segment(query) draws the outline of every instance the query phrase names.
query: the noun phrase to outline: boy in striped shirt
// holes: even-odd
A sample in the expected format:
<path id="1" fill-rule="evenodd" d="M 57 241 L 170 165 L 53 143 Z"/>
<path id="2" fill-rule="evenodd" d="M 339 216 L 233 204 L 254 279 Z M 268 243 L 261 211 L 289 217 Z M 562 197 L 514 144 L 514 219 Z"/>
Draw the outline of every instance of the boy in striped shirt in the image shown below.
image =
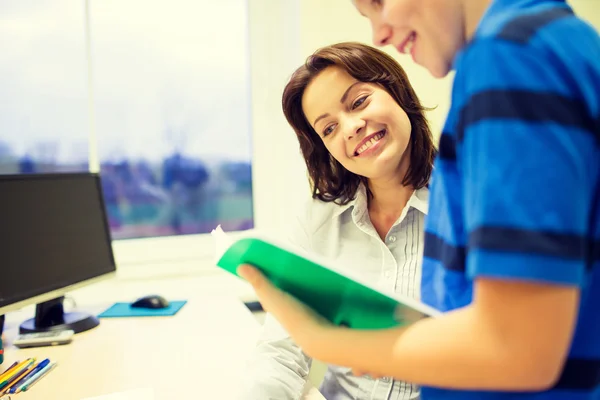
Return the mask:
<path id="1" fill-rule="evenodd" d="M 422 385 L 422 399 L 473 399 L 600 400 L 600 39 L 596 31 L 578 18 L 564 0 L 354 0 L 356 8 L 371 21 L 376 45 L 392 45 L 440 78 L 455 69 L 451 107 L 441 139 L 432 185 L 427 223 L 422 282 L 422 300 L 445 312 L 442 317 L 420 321 L 406 328 L 369 332 L 332 327 L 276 289 L 249 267 L 240 270 L 254 286 L 261 301 L 309 355 L 329 363 L 349 366 L 360 372 L 392 376 Z"/>

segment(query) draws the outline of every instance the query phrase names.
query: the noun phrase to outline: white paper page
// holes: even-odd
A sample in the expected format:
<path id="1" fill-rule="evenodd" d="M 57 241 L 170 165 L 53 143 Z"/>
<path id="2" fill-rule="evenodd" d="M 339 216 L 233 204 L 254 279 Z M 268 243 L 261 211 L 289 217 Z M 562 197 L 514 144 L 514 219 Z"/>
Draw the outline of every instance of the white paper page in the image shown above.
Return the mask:
<path id="1" fill-rule="evenodd" d="M 233 241 L 222 229 L 219 224 L 216 228 L 211 231 L 211 235 L 212 235 L 215 241 L 215 265 L 229 247 L 233 242 Z"/>

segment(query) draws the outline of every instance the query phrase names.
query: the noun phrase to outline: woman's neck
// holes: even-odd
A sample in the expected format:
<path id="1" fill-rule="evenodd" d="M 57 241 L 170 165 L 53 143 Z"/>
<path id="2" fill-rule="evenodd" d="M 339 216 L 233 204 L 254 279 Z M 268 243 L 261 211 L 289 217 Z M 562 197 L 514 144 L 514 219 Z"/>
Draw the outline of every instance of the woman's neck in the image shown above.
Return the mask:
<path id="1" fill-rule="evenodd" d="M 400 183 L 388 184 L 369 182 L 369 186 L 372 196 L 369 202 L 369 210 L 374 211 L 378 214 L 390 215 L 391 216 L 396 215 L 398 218 L 403 210 L 415 189 L 411 186 L 405 186 Z"/>
<path id="2" fill-rule="evenodd" d="M 372 195 L 369 200 L 369 204 L 368 208 L 370 218 L 380 237 L 384 240 L 388 232 L 401 215 L 414 191 L 413 186 L 405 186 L 395 178 L 397 180 L 379 181 L 369 181 L 369 188 Z"/>

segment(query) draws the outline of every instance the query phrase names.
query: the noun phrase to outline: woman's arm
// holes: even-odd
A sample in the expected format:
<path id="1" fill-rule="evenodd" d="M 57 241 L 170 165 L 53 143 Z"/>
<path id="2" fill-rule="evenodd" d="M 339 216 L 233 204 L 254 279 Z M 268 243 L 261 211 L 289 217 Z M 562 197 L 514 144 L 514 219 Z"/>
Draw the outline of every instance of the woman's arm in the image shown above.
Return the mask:
<path id="1" fill-rule="evenodd" d="M 302 350 L 273 316 L 267 314 L 259 340 L 248 363 L 248 373 L 245 380 L 243 400 L 281 399 L 285 400 L 300 399 L 306 384 L 312 360 Z M 292 245 L 308 251 L 310 247 L 310 238 L 307 232 L 307 225 L 310 221 L 311 215 L 311 202 L 308 202 L 295 216 L 291 217 L 287 227 L 282 234 L 287 242 Z"/>
<path id="2" fill-rule="evenodd" d="M 300 398 L 307 381 L 311 363 L 311 359 L 300 349 L 272 316 L 267 315 L 261 336 L 247 366 L 247 372 L 242 399 L 247 400 L 279 399 L 286 400 L 294 400 Z"/>
<path id="3" fill-rule="evenodd" d="M 575 287 L 516 282 L 479 278 L 475 283 L 474 299 L 471 305 L 436 318 L 424 320 L 404 329 L 393 329 L 377 331 L 361 331 L 334 327 L 293 298 L 275 288 L 256 270 L 246 267 L 240 267 L 240 272 L 253 286 L 266 309 L 270 310 L 307 354 L 328 363 L 348 366 L 359 371 L 377 375 L 387 375 L 417 384 L 449 388 L 514 391 L 533 391 L 548 388 L 558 377 L 567 354 L 575 326 L 579 299 L 579 289 Z"/>

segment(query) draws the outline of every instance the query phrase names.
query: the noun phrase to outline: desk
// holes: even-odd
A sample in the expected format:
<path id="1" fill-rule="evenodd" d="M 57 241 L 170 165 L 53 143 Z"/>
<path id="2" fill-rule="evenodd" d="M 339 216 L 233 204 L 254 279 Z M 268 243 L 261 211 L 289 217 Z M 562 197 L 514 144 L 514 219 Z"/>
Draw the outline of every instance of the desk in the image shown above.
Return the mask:
<path id="1" fill-rule="evenodd" d="M 243 376 L 246 365 L 245 360 L 254 347 L 260 326 L 241 301 L 233 296 L 220 296 L 212 294 L 188 297 L 188 303 L 173 317 L 122 318 L 102 319 L 99 327 L 77 335 L 71 344 L 64 346 L 36 348 L 19 350 L 9 345 L 17 332 L 19 322 L 33 315 L 31 308 L 8 315 L 6 335 L 7 343 L 4 366 L 10 365 L 13 361 L 33 357 L 40 359 L 47 357 L 59 363 L 58 367 L 29 391 L 15 396 L 17 400 L 75 400 L 129 390 L 148 388 L 154 389 L 154 399 L 217 399 L 221 400 L 236 399 L 239 379 Z M 145 294 L 154 292 L 165 293 L 168 298 L 177 299 L 165 285 L 179 286 L 181 293 L 191 293 L 190 279 L 181 279 L 179 283 L 165 281 L 153 283 L 151 291 L 147 281 Z M 84 305 L 78 308 L 97 314 L 115 301 L 124 301 L 119 297 L 109 302 Z M 128 285 L 116 287 L 118 280 L 103 284 L 102 294 L 117 293 Z M 305 400 L 323 399 L 316 389 L 308 387 Z M 87 302 L 94 298 L 87 295 Z M 90 289 L 94 292 L 99 292 L 98 288 Z"/>

